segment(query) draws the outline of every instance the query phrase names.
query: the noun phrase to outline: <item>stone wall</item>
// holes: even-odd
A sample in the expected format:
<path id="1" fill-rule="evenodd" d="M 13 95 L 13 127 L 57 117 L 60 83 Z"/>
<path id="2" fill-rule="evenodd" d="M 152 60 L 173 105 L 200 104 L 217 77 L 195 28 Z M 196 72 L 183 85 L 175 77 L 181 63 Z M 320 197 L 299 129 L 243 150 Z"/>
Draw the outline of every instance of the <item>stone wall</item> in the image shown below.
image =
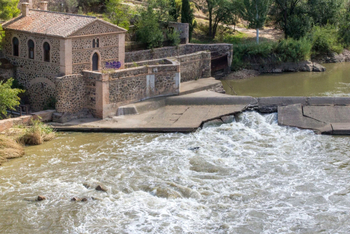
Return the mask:
<path id="1" fill-rule="evenodd" d="M 119 106 L 149 98 L 160 96 L 165 96 L 177 94 L 179 93 L 180 74 L 179 71 L 180 67 L 178 62 L 171 62 L 171 64 L 163 64 L 143 66 L 115 71 L 110 73 L 103 73 L 87 71 L 83 71 L 86 100 L 86 106 L 95 117 L 100 118 L 104 118 L 115 115 Z"/>
<path id="2" fill-rule="evenodd" d="M 232 44 L 227 44 L 221 43 L 223 44 L 189 44 L 177 46 L 160 48 L 149 50 L 145 50 L 129 52 L 125 53 L 125 62 L 128 63 L 141 61 L 146 60 L 151 60 L 164 58 L 175 57 L 191 54 L 202 51 L 209 51 L 211 55 L 211 60 L 213 60 L 222 57 L 227 57 L 223 62 L 222 67 L 225 74 L 229 73 L 232 61 L 233 48 Z M 181 71 L 184 72 L 184 70 Z"/>
<path id="3" fill-rule="evenodd" d="M 125 34 L 115 34 L 113 35 L 95 35 L 86 37 L 74 38 L 72 40 L 72 57 L 73 69 L 72 73 L 75 74 L 79 73 L 84 70 L 92 70 L 92 55 L 96 52 L 98 53 L 100 62 L 99 69 L 106 69 L 106 62 L 121 62 L 122 66 L 120 67 L 123 68 L 124 64 L 124 50 L 125 52 L 124 40 Z M 92 40 L 99 40 L 99 46 L 96 45 L 94 49 Z"/>
<path id="4" fill-rule="evenodd" d="M 176 29 L 179 32 L 180 36 L 180 42 L 181 44 L 185 44 L 189 43 L 189 24 L 187 23 L 169 22 L 169 27 Z"/>
<path id="5" fill-rule="evenodd" d="M 202 78 L 207 78 L 211 76 L 211 56 L 210 52 L 202 51 L 203 52 L 199 52 L 187 55 L 184 55 L 176 57 L 177 61 L 181 62 L 180 63 L 181 82 L 182 82 L 199 79 Z"/>
<path id="6" fill-rule="evenodd" d="M 40 35 L 19 32 L 15 32 L 11 30 L 6 30 L 3 48 L 5 56 L 11 63 L 16 66 L 15 72 L 16 74 L 16 79 L 29 91 L 27 91 L 30 97 L 31 107 L 34 111 L 42 110 L 56 94 L 55 79 L 60 72 L 60 39 L 55 37 L 48 37 Z M 43 53 L 43 46 L 44 42 L 48 42 L 51 48 L 50 55 L 50 62 L 44 62 Z M 19 56 L 13 56 L 12 38 L 16 36 L 19 40 Z M 34 41 L 34 59 L 28 59 L 28 40 L 30 39 Z"/>
<path id="7" fill-rule="evenodd" d="M 83 75 L 79 74 L 69 75 L 61 77 L 57 77 L 56 86 L 57 93 L 56 100 L 57 98 L 56 108 L 57 112 L 66 112 L 70 113 L 77 112 L 81 110 L 86 107 L 87 103 L 86 87 L 86 83 Z"/>

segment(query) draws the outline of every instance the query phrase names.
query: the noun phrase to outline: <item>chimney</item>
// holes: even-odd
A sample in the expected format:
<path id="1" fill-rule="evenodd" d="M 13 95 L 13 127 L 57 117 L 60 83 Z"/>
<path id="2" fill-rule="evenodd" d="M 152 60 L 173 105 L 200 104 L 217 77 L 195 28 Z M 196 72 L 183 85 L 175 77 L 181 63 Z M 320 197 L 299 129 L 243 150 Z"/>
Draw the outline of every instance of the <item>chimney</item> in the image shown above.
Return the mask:
<path id="1" fill-rule="evenodd" d="M 23 3 L 22 4 L 22 12 L 21 10 L 22 16 L 26 17 L 24 16 L 29 16 L 29 3 L 25 2 Z"/>
<path id="2" fill-rule="evenodd" d="M 43 1 L 41 2 L 40 3 L 40 9 L 42 10 L 47 11 L 48 2 L 47 1 Z"/>

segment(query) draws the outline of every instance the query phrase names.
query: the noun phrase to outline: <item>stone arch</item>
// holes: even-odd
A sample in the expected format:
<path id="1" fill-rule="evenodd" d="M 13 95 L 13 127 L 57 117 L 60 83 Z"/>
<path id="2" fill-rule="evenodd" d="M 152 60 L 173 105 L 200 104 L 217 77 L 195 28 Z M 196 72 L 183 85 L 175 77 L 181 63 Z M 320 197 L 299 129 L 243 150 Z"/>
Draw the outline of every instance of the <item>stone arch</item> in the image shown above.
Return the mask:
<path id="1" fill-rule="evenodd" d="M 96 72 L 97 71 L 101 70 L 102 66 L 101 68 L 101 60 L 102 60 L 100 52 L 98 50 L 94 50 L 91 54 L 90 59 L 90 70 L 93 71 L 94 71 L 94 66 L 93 68 L 94 64 L 93 63 L 94 54 L 96 57 L 96 55 L 98 56 L 97 61 L 97 70 L 95 70 Z"/>
<path id="2" fill-rule="evenodd" d="M 56 86 L 52 81 L 47 78 L 35 78 L 29 82 L 29 87 L 27 91 L 28 91 L 30 104 L 33 111 L 39 111 L 49 106 L 50 102 L 51 102 L 55 99 L 56 95 Z"/>

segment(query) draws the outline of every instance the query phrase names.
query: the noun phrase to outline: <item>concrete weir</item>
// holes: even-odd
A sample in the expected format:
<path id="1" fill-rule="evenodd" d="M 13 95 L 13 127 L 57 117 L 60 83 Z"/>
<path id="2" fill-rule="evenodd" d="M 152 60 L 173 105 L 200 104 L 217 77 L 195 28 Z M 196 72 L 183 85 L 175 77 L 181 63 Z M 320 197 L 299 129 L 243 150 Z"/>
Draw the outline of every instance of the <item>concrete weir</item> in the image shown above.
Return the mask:
<path id="1" fill-rule="evenodd" d="M 268 97 L 256 98 L 248 96 L 232 96 L 209 91 L 202 91 L 189 94 L 171 97 L 157 98 L 120 107 L 119 114 L 125 114 L 101 120 L 99 119 L 81 119 L 75 120 L 62 124 L 54 123 L 54 128 L 59 131 L 110 132 L 193 132 L 205 123 L 212 121 L 217 122 L 225 122 L 229 116 L 248 110 L 252 110 L 264 113 L 278 112 L 278 123 L 281 125 L 313 130 L 318 133 L 327 134 L 335 134 L 350 135 L 350 98 L 336 97 Z"/>

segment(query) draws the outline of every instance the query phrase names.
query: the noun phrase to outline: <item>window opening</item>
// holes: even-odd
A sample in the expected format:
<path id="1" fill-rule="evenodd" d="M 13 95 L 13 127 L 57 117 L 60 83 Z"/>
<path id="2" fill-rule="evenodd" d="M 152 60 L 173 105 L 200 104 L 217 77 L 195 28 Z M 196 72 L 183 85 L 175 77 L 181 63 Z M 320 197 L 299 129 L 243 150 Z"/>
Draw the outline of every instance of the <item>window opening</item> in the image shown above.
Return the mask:
<path id="1" fill-rule="evenodd" d="M 46 62 L 50 62 L 50 47 L 49 43 L 45 42 L 43 45 L 44 53 L 44 61 Z"/>
<path id="2" fill-rule="evenodd" d="M 29 40 L 28 43 L 28 56 L 30 59 L 34 59 L 34 44 L 33 40 Z"/>
<path id="3" fill-rule="evenodd" d="M 13 56 L 19 56 L 19 42 L 18 38 L 14 37 L 12 41 L 13 43 Z"/>

